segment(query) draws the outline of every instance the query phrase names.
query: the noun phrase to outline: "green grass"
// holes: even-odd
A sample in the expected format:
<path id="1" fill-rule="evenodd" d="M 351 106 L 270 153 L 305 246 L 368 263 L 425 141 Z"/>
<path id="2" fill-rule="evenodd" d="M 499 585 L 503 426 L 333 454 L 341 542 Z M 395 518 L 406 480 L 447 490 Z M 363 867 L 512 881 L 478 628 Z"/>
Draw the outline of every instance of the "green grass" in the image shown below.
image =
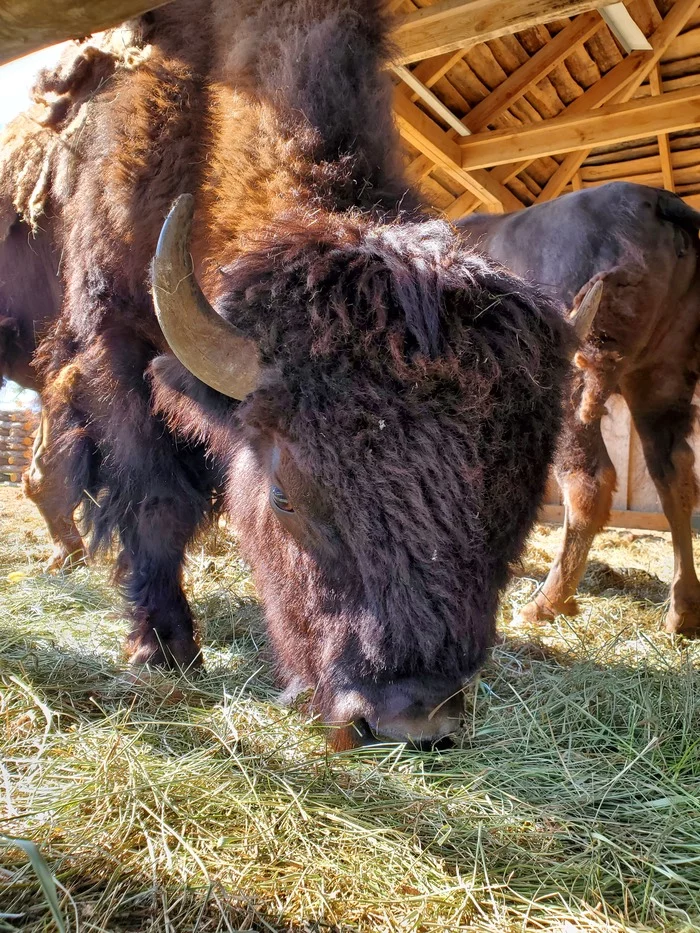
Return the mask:
<path id="1" fill-rule="evenodd" d="M 57 882 L 61 912 L 70 931 L 406 931 L 553 931 L 691 931 L 700 928 L 700 648 L 659 634 L 671 549 L 661 537 L 603 535 L 583 587 L 582 615 L 535 631 L 511 623 L 512 610 L 530 595 L 556 544 L 558 532 L 539 530 L 502 608 L 502 641 L 465 699 L 466 723 L 456 751 L 421 755 L 387 747 L 335 755 L 300 713 L 277 707 L 261 618 L 247 573 L 226 541 L 209 542 L 190 557 L 187 583 L 203 628 L 207 673 L 193 682 L 161 676 L 134 683 L 118 653 L 126 629 L 105 566 L 81 570 L 66 578 L 46 578 L 39 569 L 49 550 L 30 512 L 8 508 L 0 519 L 0 833 L 36 842 Z M 0 930 L 55 930 L 47 895 L 23 849 L 0 848 Z"/>

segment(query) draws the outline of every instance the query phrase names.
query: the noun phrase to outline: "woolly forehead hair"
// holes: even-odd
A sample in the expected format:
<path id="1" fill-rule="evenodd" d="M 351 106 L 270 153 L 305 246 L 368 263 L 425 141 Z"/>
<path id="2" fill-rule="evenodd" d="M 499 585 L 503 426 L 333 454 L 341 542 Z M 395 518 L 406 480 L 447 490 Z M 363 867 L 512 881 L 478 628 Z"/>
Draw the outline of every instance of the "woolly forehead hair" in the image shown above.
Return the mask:
<path id="1" fill-rule="evenodd" d="M 219 302 L 221 312 L 259 342 L 263 359 L 276 362 L 292 380 L 295 371 L 308 381 L 310 367 L 319 373 L 327 367 L 337 375 L 349 365 L 381 370 L 381 378 L 413 383 L 439 378 L 457 382 L 463 388 L 476 377 L 474 370 L 492 369 L 492 379 L 502 370 L 527 370 L 538 382 L 542 369 L 552 366 L 552 355 L 562 356 L 569 338 L 560 315 L 538 291 L 466 250 L 451 226 L 438 220 L 380 225 L 325 215 L 309 219 L 286 218 L 247 245 L 246 253 L 222 270 L 225 294 Z"/>

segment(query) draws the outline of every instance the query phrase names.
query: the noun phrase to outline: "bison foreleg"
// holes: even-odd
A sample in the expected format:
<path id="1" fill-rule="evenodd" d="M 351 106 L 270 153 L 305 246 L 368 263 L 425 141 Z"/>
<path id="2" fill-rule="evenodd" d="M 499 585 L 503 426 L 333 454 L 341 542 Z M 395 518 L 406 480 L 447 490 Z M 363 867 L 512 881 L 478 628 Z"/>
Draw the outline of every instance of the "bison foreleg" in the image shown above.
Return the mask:
<path id="1" fill-rule="evenodd" d="M 564 533 L 561 547 L 542 588 L 520 613 L 520 620 L 530 622 L 550 620 L 559 614 L 575 615 L 579 610 L 574 597 L 579 583 L 585 571 L 589 550 L 596 535 L 604 526 L 609 516 L 616 483 L 616 474 L 602 438 L 599 420 L 586 425 L 571 417 L 567 423 L 563 434 L 556 466 L 556 474 L 563 496 L 565 508 Z"/>
<path id="2" fill-rule="evenodd" d="M 127 641 L 127 654 L 134 665 L 150 664 L 188 670 L 201 665 L 201 654 L 195 635 L 192 614 L 181 584 L 181 571 L 186 547 L 202 520 L 203 512 L 196 505 L 162 491 L 144 496 L 134 507 L 120 527 L 120 536 L 124 546 L 119 563 L 120 580 L 131 608 L 133 625 Z"/>
<path id="3" fill-rule="evenodd" d="M 637 399 L 629 398 L 630 407 L 642 444 L 649 472 L 658 492 L 663 509 L 671 528 L 674 557 L 674 571 L 670 597 L 670 604 L 665 623 L 665 630 L 670 633 L 697 636 L 700 632 L 700 585 L 695 570 L 692 546 L 691 516 L 697 497 L 697 486 L 694 470 L 694 454 L 686 439 L 692 428 L 692 406 L 689 399 L 682 400 L 671 409 L 651 412 L 640 411 Z"/>

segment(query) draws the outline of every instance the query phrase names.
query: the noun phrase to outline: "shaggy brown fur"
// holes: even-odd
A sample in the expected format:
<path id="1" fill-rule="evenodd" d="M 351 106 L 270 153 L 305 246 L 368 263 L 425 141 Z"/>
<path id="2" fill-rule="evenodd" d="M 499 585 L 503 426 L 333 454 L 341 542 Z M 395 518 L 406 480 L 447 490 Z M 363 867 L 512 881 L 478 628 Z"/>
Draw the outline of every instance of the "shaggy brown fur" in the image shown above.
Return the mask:
<path id="1" fill-rule="evenodd" d="M 388 25 L 381 0 L 177 1 L 140 22 L 146 53 L 135 68 L 118 72 L 108 94 L 98 95 L 80 143 L 81 166 L 71 198 L 62 206 L 66 297 L 60 323 L 40 349 L 41 370 L 47 382 L 70 361 L 78 367 L 67 405 L 62 391 L 47 394 L 47 406 L 62 442 L 60 455 L 69 468 L 76 504 L 84 491 L 86 514 L 98 544 L 119 535 L 124 586 L 135 617 L 129 651 L 136 662 L 194 664 L 200 656 L 179 577 L 184 549 L 210 507 L 212 489 L 222 487 L 264 603 L 281 682 L 289 691 L 312 690 L 312 708 L 327 722 L 355 722 L 366 739 L 371 729 L 398 739 L 431 740 L 455 727 L 459 697 L 430 716 L 479 667 L 491 642 L 498 594 L 536 512 L 560 419 L 560 392 L 568 370 L 569 331 L 546 301 L 519 281 L 464 252 L 450 226 L 423 218 L 399 168 L 386 71 Z M 263 372 L 259 388 L 239 405 L 202 385 L 167 353 L 153 314 L 146 269 L 172 198 L 185 190 L 197 195 L 193 252 L 199 276 L 219 311 L 259 344 Z M 294 511 L 279 508 L 273 487 L 280 487 Z"/>
<path id="2" fill-rule="evenodd" d="M 578 611 L 573 595 L 584 572 L 591 541 L 608 520 L 616 479 L 599 427 L 607 399 L 618 390 L 627 402 L 643 445 L 646 462 L 672 530 L 675 566 L 666 631 L 694 635 L 700 633 L 700 588 L 693 561 L 691 538 L 691 515 L 697 495 L 692 452 L 687 442 L 694 420 L 692 400 L 700 371 L 700 214 L 673 194 L 627 183 L 616 183 L 562 197 L 555 202 L 503 217 L 478 216 L 459 222 L 470 243 L 518 273 L 530 276 L 566 305 L 588 291 L 594 280 L 605 280 L 604 297 L 587 344 L 574 357 L 580 372 L 573 384 L 556 461 L 556 471 L 566 506 L 566 528 L 562 548 L 541 591 L 522 613 L 527 620 L 544 620 Z M 566 230 L 566 244 L 561 241 L 561 230 Z"/>
<path id="3" fill-rule="evenodd" d="M 112 43 L 117 52 L 85 42 L 71 43 L 62 55 L 56 71 L 40 74 L 33 92 L 35 105 L 9 123 L 0 136 L 0 382 L 5 376 L 27 388 L 43 391 L 42 375 L 30 365 L 36 345 L 60 311 L 62 291 L 58 268 L 61 248 L 60 226 L 55 220 L 61 204 L 69 195 L 78 161 L 67 157 L 87 119 L 89 101 L 109 80 L 117 67 L 132 60 L 125 30 L 117 30 Z M 45 416 L 34 449 L 34 461 L 22 480 L 26 494 L 35 501 L 45 519 L 54 544 L 48 570 L 67 569 L 85 554 L 72 517 L 72 498 L 67 497 L 67 483 L 59 460 L 48 457 L 51 429 Z"/>

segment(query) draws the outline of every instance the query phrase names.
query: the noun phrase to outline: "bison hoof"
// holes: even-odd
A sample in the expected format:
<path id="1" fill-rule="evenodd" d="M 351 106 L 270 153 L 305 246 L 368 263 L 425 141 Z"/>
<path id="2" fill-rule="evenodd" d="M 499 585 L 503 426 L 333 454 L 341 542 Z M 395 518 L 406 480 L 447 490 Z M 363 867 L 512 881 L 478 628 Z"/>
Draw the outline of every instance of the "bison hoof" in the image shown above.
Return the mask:
<path id="1" fill-rule="evenodd" d="M 516 616 L 516 621 L 520 623 L 533 624 L 540 624 L 554 620 L 556 616 L 561 614 L 568 615 L 576 615 L 578 612 L 578 606 L 575 600 L 571 599 L 561 605 L 557 605 L 548 601 L 544 602 L 534 600 L 525 605 Z"/>
<path id="2" fill-rule="evenodd" d="M 667 614 L 664 625 L 664 631 L 669 634 L 680 635 L 689 638 L 693 638 L 700 637 L 700 606 L 694 606 L 696 607 L 680 609 L 672 607 Z"/>
<path id="3" fill-rule="evenodd" d="M 50 560 L 47 563 L 45 567 L 45 573 L 52 574 L 70 573 L 78 567 L 83 566 L 87 563 L 87 554 L 82 546 L 71 548 L 64 546 L 60 546 L 55 548 Z"/>
<path id="4" fill-rule="evenodd" d="M 149 666 L 179 671 L 186 674 L 190 674 L 202 668 L 203 661 L 200 649 L 192 637 L 182 637 L 159 638 L 155 632 L 151 631 L 145 634 L 141 632 L 132 632 L 127 640 L 126 653 L 132 668 L 140 668 Z"/>

